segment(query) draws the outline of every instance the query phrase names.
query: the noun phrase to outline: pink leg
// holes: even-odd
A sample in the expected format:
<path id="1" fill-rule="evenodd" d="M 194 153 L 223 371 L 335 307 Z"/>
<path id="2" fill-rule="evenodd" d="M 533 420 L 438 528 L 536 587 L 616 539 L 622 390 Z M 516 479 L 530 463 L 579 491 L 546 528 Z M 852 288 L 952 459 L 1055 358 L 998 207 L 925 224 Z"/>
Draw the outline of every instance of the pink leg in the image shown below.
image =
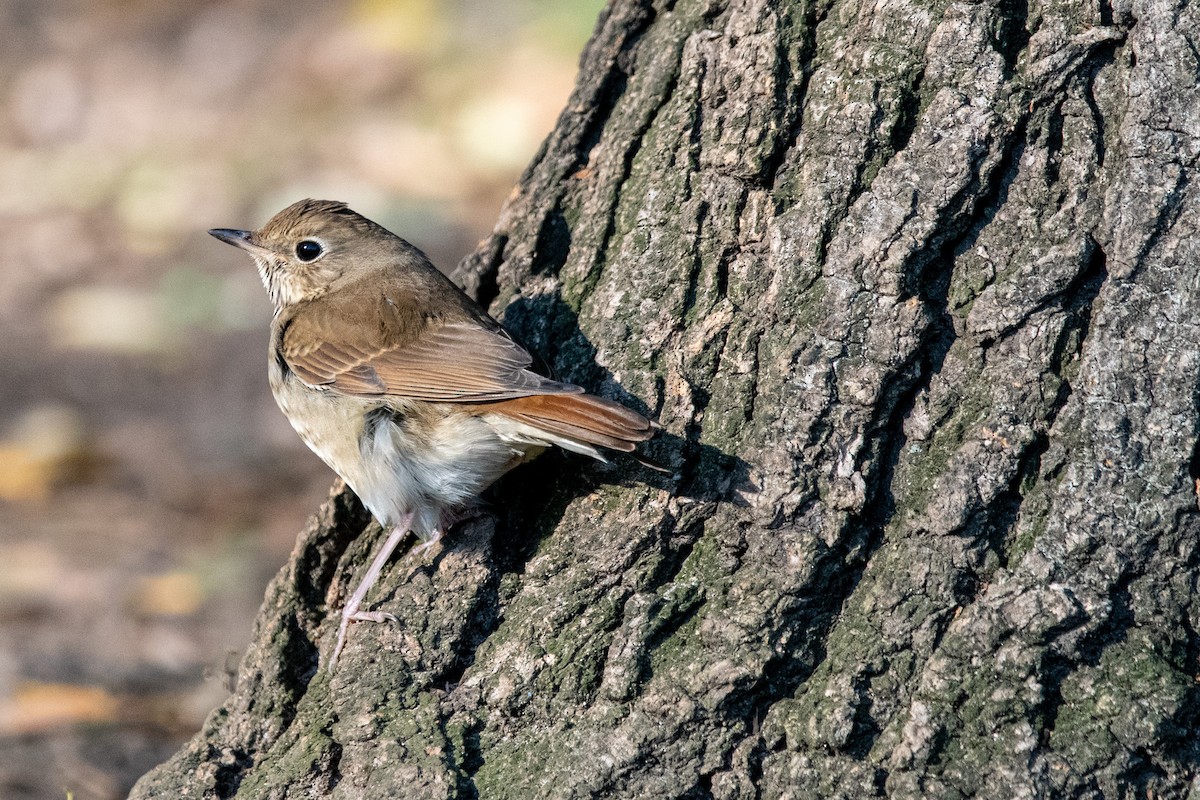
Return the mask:
<path id="1" fill-rule="evenodd" d="M 438 525 L 430 539 L 413 548 L 409 555 L 423 560 L 435 545 L 439 543 L 445 531 L 454 525 L 465 520 L 474 518 L 479 515 L 478 509 L 472 506 L 458 509 L 443 509 L 440 515 Z"/>
<path id="2" fill-rule="evenodd" d="M 434 530 L 433 535 L 430 539 L 413 548 L 410 554 L 420 559 L 425 558 L 431 549 L 440 542 L 444 530 L 440 526 Z"/>
<path id="3" fill-rule="evenodd" d="M 334 651 L 329 659 L 328 666 L 331 673 L 336 666 L 337 661 L 344 644 L 349 623 L 353 620 L 381 622 L 395 617 L 384 612 L 368 612 L 360 611 L 360 606 L 366 595 L 376 582 L 388 560 L 398 545 L 408 535 L 413 515 L 410 513 L 397 522 L 391 529 L 387 538 L 378 551 L 368 570 L 351 596 L 344 606 Z"/>

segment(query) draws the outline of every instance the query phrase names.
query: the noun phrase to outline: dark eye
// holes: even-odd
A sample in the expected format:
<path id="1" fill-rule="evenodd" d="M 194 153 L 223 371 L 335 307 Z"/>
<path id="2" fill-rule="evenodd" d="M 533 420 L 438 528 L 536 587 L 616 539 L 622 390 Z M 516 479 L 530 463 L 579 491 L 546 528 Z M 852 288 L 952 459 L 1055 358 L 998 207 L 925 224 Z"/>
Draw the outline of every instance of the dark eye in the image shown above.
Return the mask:
<path id="1" fill-rule="evenodd" d="M 296 245 L 295 250 L 296 255 L 301 262 L 311 262 L 323 254 L 323 247 L 319 242 L 312 240 L 303 240 Z"/>

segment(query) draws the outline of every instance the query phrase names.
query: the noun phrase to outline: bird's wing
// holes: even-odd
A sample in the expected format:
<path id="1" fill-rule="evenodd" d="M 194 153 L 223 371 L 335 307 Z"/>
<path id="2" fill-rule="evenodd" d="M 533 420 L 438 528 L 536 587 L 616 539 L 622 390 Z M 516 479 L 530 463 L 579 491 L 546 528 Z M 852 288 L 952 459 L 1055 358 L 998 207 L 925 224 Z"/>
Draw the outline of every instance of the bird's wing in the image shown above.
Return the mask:
<path id="1" fill-rule="evenodd" d="M 425 320 L 418 314 L 398 315 L 395 303 L 383 297 L 381 313 L 369 323 L 352 328 L 333 306 L 321 314 L 297 314 L 282 332 L 280 353 L 290 368 L 304 382 L 354 396 L 394 396 L 436 402 L 485 402 L 542 394 L 572 394 L 584 391 L 579 387 L 554 381 L 529 370 L 533 360 L 528 352 L 509 338 L 491 319 Z"/>

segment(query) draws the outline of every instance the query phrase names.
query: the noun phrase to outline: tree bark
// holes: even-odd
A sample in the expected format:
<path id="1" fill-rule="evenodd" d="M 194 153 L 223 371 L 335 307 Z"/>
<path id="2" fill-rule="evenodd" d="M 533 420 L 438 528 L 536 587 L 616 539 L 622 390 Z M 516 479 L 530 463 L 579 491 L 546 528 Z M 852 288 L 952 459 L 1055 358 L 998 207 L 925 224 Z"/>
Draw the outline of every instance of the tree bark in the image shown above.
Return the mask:
<path id="1" fill-rule="evenodd" d="M 563 377 L 656 414 L 666 432 L 645 451 L 674 474 L 551 454 L 503 479 L 482 516 L 453 529 L 440 553 L 394 560 L 368 603 L 399 621 L 356 625 L 335 675 L 317 666 L 332 645 L 340 605 L 382 535 L 349 492 L 336 493 L 300 538 L 290 562 L 271 585 L 233 694 L 182 752 L 140 781 L 133 797 L 559 798 L 1200 797 L 1200 605 L 1197 601 L 1200 343 L 1200 202 L 1193 176 L 1200 150 L 1200 12 L 1182 0 L 1089 3 L 613 0 L 586 50 L 571 103 L 503 212 L 495 233 L 460 269 L 462 280 Z"/>

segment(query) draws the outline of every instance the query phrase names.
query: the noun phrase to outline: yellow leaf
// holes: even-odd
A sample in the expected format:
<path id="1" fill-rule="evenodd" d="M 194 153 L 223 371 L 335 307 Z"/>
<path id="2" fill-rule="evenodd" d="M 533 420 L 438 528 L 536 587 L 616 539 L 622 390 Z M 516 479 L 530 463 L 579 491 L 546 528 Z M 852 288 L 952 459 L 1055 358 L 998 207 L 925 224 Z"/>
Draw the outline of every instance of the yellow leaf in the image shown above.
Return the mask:
<path id="1" fill-rule="evenodd" d="M 205 598 L 205 593 L 197 576 L 191 573 L 178 571 L 160 575 L 141 577 L 134 595 L 134 603 L 137 610 L 143 614 L 159 616 L 182 616 L 196 613 Z"/>
<path id="2" fill-rule="evenodd" d="M 20 735 L 41 732 L 58 726 L 87 722 L 91 723 L 113 721 L 116 717 L 120 704 L 118 699 L 101 687 L 27 681 L 20 684 L 10 698 L 0 701 L 0 735 Z"/>

